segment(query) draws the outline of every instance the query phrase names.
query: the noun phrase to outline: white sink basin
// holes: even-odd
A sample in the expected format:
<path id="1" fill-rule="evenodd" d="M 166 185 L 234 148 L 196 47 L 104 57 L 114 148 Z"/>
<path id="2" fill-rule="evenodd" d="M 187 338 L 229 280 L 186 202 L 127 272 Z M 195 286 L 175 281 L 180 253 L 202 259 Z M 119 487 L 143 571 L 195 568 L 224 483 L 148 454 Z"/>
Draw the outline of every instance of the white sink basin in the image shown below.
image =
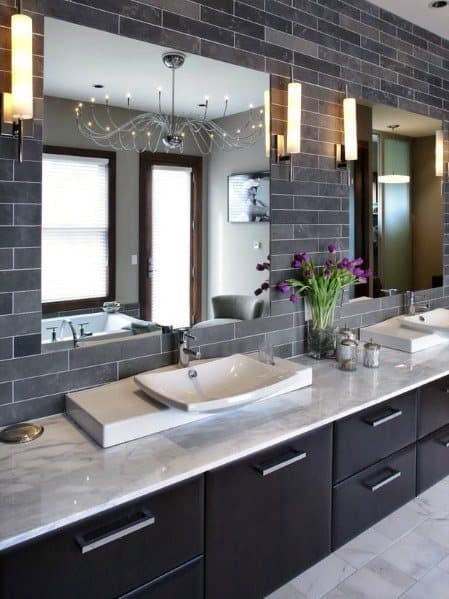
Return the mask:
<path id="1" fill-rule="evenodd" d="M 435 333 L 440 336 L 449 337 L 449 310 L 440 308 L 439 308 L 411 316 L 403 316 L 401 322 L 402 326 L 405 328 L 430 334 Z"/>
<path id="2" fill-rule="evenodd" d="M 414 353 L 449 341 L 436 334 L 428 331 L 416 330 L 402 326 L 404 317 L 398 316 L 380 323 L 360 329 L 360 339 L 368 342 L 371 338 L 375 342 L 383 346 L 394 349 L 410 353 Z"/>
<path id="3" fill-rule="evenodd" d="M 164 404 L 184 411 L 201 413 L 208 412 L 215 412 L 232 409 L 246 404 L 311 385 L 312 381 L 312 369 L 276 357 L 274 365 L 265 364 L 251 357 L 239 353 L 231 356 L 197 364 L 193 362 L 191 367 L 163 372 L 149 372 L 135 376 L 135 381 L 140 388 L 152 398 Z"/>

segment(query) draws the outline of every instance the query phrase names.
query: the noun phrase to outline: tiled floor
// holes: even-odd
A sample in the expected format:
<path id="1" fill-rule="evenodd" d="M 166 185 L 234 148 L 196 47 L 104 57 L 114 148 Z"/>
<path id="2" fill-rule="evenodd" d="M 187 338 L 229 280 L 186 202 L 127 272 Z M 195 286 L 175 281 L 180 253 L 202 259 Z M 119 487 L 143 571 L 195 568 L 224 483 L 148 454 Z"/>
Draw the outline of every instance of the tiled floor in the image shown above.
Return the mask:
<path id="1" fill-rule="evenodd" d="M 449 481 L 448 477 L 359 536 L 326 558 L 271 595 L 268 599 L 318 599 L 322 597 L 329 599 L 392 599 L 400 597 L 407 599 L 449 599 Z"/>

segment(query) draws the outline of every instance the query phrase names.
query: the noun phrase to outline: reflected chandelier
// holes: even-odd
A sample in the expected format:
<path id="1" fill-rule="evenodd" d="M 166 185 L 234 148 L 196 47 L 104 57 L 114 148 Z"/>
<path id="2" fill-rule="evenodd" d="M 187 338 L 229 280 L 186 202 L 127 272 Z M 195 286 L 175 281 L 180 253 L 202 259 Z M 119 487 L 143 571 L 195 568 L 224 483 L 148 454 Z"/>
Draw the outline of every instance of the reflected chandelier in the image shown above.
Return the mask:
<path id="1" fill-rule="evenodd" d="M 233 131 L 227 131 L 208 117 L 209 100 L 207 96 L 199 106 L 204 110 L 202 118 L 179 117 L 175 115 L 175 71 L 185 63 L 185 55 L 177 52 L 169 52 L 162 55 L 163 64 L 172 72 L 171 93 L 171 113 L 166 115 L 162 110 L 162 90 L 157 88 L 159 112 L 146 112 L 133 116 L 122 124 L 117 124 L 112 117 L 109 102 L 109 96 L 105 96 L 105 105 L 98 109 L 94 97 L 86 106 L 82 103 L 78 103 L 75 109 L 77 125 L 82 135 L 99 146 L 112 148 L 116 150 L 145 151 L 155 152 L 163 149 L 168 152 L 173 151 L 183 152 L 185 140 L 190 137 L 200 154 L 208 154 L 214 150 L 227 150 L 242 149 L 253 145 L 263 130 L 264 109 L 254 109 L 253 105 L 249 105 L 249 114 L 242 126 Z M 229 100 L 226 96 L 222 117 L 227 115 Z M 127 97 L 128 110 L 132 109 L 129 93 Z"/>

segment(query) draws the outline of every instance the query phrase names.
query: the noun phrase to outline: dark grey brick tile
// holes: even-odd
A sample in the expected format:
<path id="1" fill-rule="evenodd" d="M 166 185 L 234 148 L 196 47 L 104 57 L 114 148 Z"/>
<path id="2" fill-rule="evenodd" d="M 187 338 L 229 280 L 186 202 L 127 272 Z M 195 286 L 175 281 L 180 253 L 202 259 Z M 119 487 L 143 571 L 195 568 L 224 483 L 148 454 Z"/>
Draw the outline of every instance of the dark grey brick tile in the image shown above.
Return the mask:
<path id="1" fill-rule="evenodd" d="M 341 48 L 341 41 L 337 38 L 332 35 L 327 35 L 322 31 L 318 31 L 293 22 L 293 34 L 298 37 L 306 39 L 319 45 L 327 47 L 339 51 Z"/>
<path id="2" fill-rule="evenodd" d="M 289 240 L 272 240 L 271 245 L 271 255 L 288 254 L 291 262 L 292 257 L 295 252 L 298 252 L 298 241 L 293 239 Z M 301 242 L 301 251 L 315 252 L 318 251 L 318 240 L 309 238 L 310 239 L 303 239 Z"/>
<path id="3" fill-rule="evenodd" d="M 0 204 L 0 237 L 2 234 L 2 227 L 6 225 L 13 225 L 13 204 Z"/>
<path id="4" fill-rule="evenodd" d="M 5 204 L 14 203 L 25 203 L 23 204 L 37 203 L 41 203 L 41 183 L 7 182 L 0 182 L 0 203 L 7 203 Z M 1 148 L 1 143 L 0 146 L 0 155 L 3 155 Z"/>
<path id="5" fill-rule="evenodd" d="M 179 50 L 189 52 L 196 54 L 200 54 L 200 42 L 199 38 L 191 35 L 187 35 L 178 31 L 172 31 L 134 20 L 120 17 L 120 35 L 168 47 L 172 46 Z"/>
<path id="6" fill-rule="evenodd" d="M 34 400 L 11 403 L 7 405 L 0 406 L 0 426 L 5 426 L 14 423 L 43 417 L 64 412 L 65 406 L 65 400 L 63 392 L 58 394 L 39 398 Z"/>
<path id="7" fill-rule="evenodd" d="M 161 25 L 161 10 L 152 6 L 148 6 L 141 3 L 128 0 L 71 0 L 75 3 L 101 9 L 118 15 L 157 25 Z"/>
<path id="8" fill-rule="evenodd" d="M 295 51 L 294 59 L 294 63 L 305 68 L 314 70 L 323 73 L 335 76 L 340 76 L 340 66 L 327 61 L 309 56 L 305 56 L 296 52 Z"/>
<path id="9" fill-rule="evenodd" d="M 0 384 L 0 406 L 11 403 L 13 400 L 13 384 L 10 382 L 6 383 L 4 383 Z"/>
<path id="10" fill-rule="evenodd" d="M 292 51 L 263 41 L 239 34 L 236 34 L 235 39 L 235 47 L 244 50 L 276 59 L 281 61 L 290 62 L 292 61 Z"/>
<path id="11" fill-rule="evenodd" d="M 168 352 L 166 353 L 127 360 L 118 363 L 119 373 L 119 379 L 121 379 L 141 373 L 146 371 L 151 370 L 172 364 L 176 362 L 177 357 L 175 352 Z"/>
<path id="12" fill-rule="evenodd" d="M 415 92 L 415 100 L 419 102 L 439 108 L 443 107 L 443 102 L 441 98 L 436 97 L 429 94 L 425 94 L 421 92 Z"/>
<path id="13" fill-rule="evenodd" d="M 392 36 L 396 36 L 396 26 L 378 18 L 375 16 L 365 12 L 361 12 L 361 22 L 366 24 L 382 32 L 386 33 Z"/>
<path id="14" fill-rule="evenodd" d="M 54 2 L 54 0 L 28 0 L 26 8 L 31 12 L 37 12 L 52 17 L 57 18 L 81 25 L 86 25 L 98 29 L 114 33 L 118 33 L 118 24 L 119 16 L 112 14 L 86 6 L 81 6 L 71 2 Z"/>
<path id="15" fill-rule="evenodd" d="M 41 224 L 41 206 L 36 204 L 16 204 L 14 211 L 14 225 L 19 226 L 27 226 L 31 225 L 40 226 Z"/>
<path id="16" fill-rule="evenodd" d="M 17 336 L 14 339 L 14 357 L 17 358 L 39 354 L 41 353 L 41 333 L 29 335 Z"/>
<path id="17" fill-rule="evenodd" d="M 41 275 L 40 271 L 36 269 L 37 270 L 26 270 L 16 271 L 10 270 L 0 271 L 0 292 L 14 291 L 35 290 L 40 288 L 41 280 Z"/>
<path id="18" fill-rule="evenodd" d="M 428 49 L 428 41 L 423 38 L 398 28 L 397 36 L 398 34 L 399 39 L 403 40 L 413 45 L 424 49 Z"/>
<path id="19" fill-rule="evenodd" d="M 342 67 L 346 67 L 350 69 L 356 70 L 360 70 L 361 66 L 361 62 L 360 59 L 351 55 L 336 51 L 329 48 L 323 47 L 319 47 L 318 52 L 318 57 L 330 63 L 336 64 Z"/>
<path id="20" fill-rule="evenodd" d="M 338 237 L 340 232 L 340 226 L 337 224 L 296 224 L 294 227 L 294 237 L 298 240 L 312 238 L 316 238 L 318 239 L 323 238 L 334 237 Z"/>
<path id="21" fill-rule="evenodd" d="M 0 249 L 0 270 L 12 269 L 13 265 L 13 249 L 7 248 L 9 249 Z"/>
<path id="22" fill-rule="evenodd" d="M 291 211 L 287 210 L 272 210 L 272 224 L 318 224 L 318 213 L 313 211 L 295 210 Z"/>
<path id="23" fill-rule="evenodd" d="M 144 3 L 160 9 L 164 9 L 177 14 L 191 18 L 195 18 L 199 19 L 200 11 L 200 6 L 195 2 L 191 0 L 141 0 L 141 3 Z M 204 2 L 202 4 L 215 4 L 212 0 L 210 3 Z M 221 4 L 218 0 L 216 4 Z M 232 0 L 228 1 L 232 4 Z"/>
<path id="24" fill-rule="evenodd" d="M 341 41 L 341 52 L 361 59 L 367 62 L 375 64 L 379 64 L 380 58 L 378 53 L 374 51 L 349 43 L 345 41 Z"/>
<path id="25" fill-rule="evenodd" d="M 195 346 L 222 341 L 231 340 L 235 338 L 235 328 L 234 323 L 221 325 L 193 328 L 190 333 L 196 338 L 190 344 Z M 261 279 L 265 276 L 261 273 Z"/>
<path id="26" fill-rule="evenodd" d="M 408 87 L 404 85 L 397 85 L 393 83 L 385 81 L 382 81 L 382 90 L 392 95 L 404 97 L 409 99 L 413 99 L 414 95 L 414 91 Z"/>
<path id="27" fill-rule="evenodd" d="M 14 293 L 14 313 L 18 313 L 35 312 L 41 310 L 41 294 L 39 289 L 34 291 L 22 291 Z"/>
<path id="28" fill-rule="evenodd" d="M 0 362 L 0 382 L 15 380 L 21 378 L 39 376 L 54 372 L 60 372 L 68 369 L 68 355 L 67 351 L 60 351 L 39 355 L 10 360 L 5 360 Z"/>
<path id="29" fill-rule="evenodd" d="M 269 13 L 279 16 L 281 16 L 293 22 L 299 23 L 311 28 L 317 28 L 317 23 L 318 21 L 316 16 L 311 14 L 310 11 L 301 10 L 276 0 L 266 0 L 265 5 L 265 10 Z"/>
<path id="30" fill-rule="evenodd" d="M 225 29 L 180 16 L 176 14 L 164 11 L 163 14 L 163 25 L 169 29 L 171 29 L 194 36 L 232 46 L 234 45 L 234 33 Z"/>
<path id="31" fill-rule="evenodd" d="M 0 243 L 0 247 L 35 247 L 40 246 L 41 233 L 40 226 L 28 226 L 24 227 L 20 226 L 5 226 L 1 228 Z"/>
<path id="32" fill-rule="evenodd" d="M 319 222 L 323 224 L 344 224 L 348 221 L 349 213 L 345 211 L 324 211 L 319 213 Z"/>
<path id="33" fill-rule="evenodd" d="M 0 316 L 0 337 L 9 337 L 17 335 L 33 333 L 37 333 L 40 329 L 41 313 L 33 313 L 22 315 L 8 315 Z"/>
<path id="34" fill-rule="evenodd" d="M 271 225 L 271 240 L 292 239 L 294 235 L 294 225 Z"/>
<path id="35" fill-rule="evenodd" d="M 14 269 L 31 269 L 40 268 L 41 264 L 41 247 L 31 248 L 14 248 Z"/>
<path id="36" fill-rule="evenodd" d="M 311 56 L 317 56 L 319 47 L 316 43 L 298 37 L 278 30 L 267 27 L 265 37 L 266 41 L 278 46 L 281 46 L 300 53 Z"/>
<path id="37" fill-rule="evenodd" d="M 13 177 L 13 164 L 12 160 L 8 160 L 2 159 L 0 161 L 0 181 L 12 181 Z"/>
<path id="38" fill-rule="evenodd" d="M 237 49 L 206 41 L 201 41 L 201 55 L 206 57 L 231 63 L 261 71 L 265 71 L 265 58 L 262 56 L 247 52 L 243 50 Z"/>
<path id="39" fill-rule="evenodd" d="M 41 183 L 42 175 L 42 163 L 39 161 L 24 161 L 23 163 L 15 162 L 14 165 L 14 180 L 20 182 L 28 182 Z"/>
<path id="40" fill-rule="evenodd" d="M 13 337 L 9 337 L 11 338 L 1 338 L 0 341 L 0 360 L 5 360 L 9 359 L 13 357 Z"/>
<path id="41" fill-rule="evenodd" d="M 51 374 L 16 381 L 14 385 L 14 401 L 20 401 L 76 390 L 95 386 L 111 382 L 117 379 L 117 367 L 114 363 L 113 364 L 99 365 L 74 371 Z"/>
<path id="42" fill-rule="evenodd" d="M 279 358 L 286 359 L 291 358 L 293 354 L 292 346 L 291 342 L 286 344 L 274 346 L 273 350 L 273 354 L 274 356 Z"/>
<path id="43" fill-rule="evenodd" d="M 235 2 L 235 15 L 244 19 L 275 29 L 288 33 L 292 33 L 292 21 L 274 14 L 268 13 L 248 5 L 240 2 Z"/>
<path id="44" fill-rule="evenodd" d="M 234 0 L 201 0 L 201 4 L 219 10 L 230 13 L 233 13 L 234 7 Z M 262 5 L 264 0 L 259 0 L 259 2 L 262 1 Z M 165 3 L 165 0 L 160 0 L 164 3 Z M 251 2 L 246 2 L 249 4 Z M 257 5 L 259 3 L 256 3 L 256 7 Z"/>
<path id="45" fill-rule="evenodd" d="M 360 45 L 361 41 L 361 38 L 359 34 L 349 29 L 344 28 L 328 22 L 324 20 L 320 19 L 318 22 L 318 30 L 325 34 L 330 35 L 355 45 Z"/>
<path id="46" fill-rule="evenodd" d="M 264 39 L 264 28 L 263 26 L 248 20 L 243 19 L 214 10 L 207 7 L 201 7 L 201 20 L 209 24 L 227 28 L 237 32 L 257 38 Z"/>
<path id="47" fill-rule="evenodd" d="M 208 344 L 200 346 L 202 358 L 214 358 L 226 356 L 235 353 L 247 353 L 257 351 L 261 343 L 265 337 L 264 333 L 263 334 L 255 335 L 241 339 L 236 339 L 231 341 Z"/>
<path id="48" fill-rule="evenodd" d="M 12 298 L 12 293 L 0 293 L 0 314 L 4 315 L 7 314 L 11 314 L 12 312 L 12 305 L 13 307 Z"/>

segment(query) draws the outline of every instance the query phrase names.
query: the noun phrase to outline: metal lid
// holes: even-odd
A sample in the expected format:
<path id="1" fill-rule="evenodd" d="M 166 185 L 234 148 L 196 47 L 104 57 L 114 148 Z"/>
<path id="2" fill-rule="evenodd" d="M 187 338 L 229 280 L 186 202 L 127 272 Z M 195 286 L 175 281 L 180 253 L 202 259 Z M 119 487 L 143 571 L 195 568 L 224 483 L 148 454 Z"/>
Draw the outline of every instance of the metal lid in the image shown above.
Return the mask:
<path id="1" fill-rule="evenodd" d="M 44 430 L 43 426 L 32 423 L 20 423 L 4 428 L 0 433 L 0 441 L 6 443 L 27 443 L 41 436 Z"/>
<path id="2" fill-rule="evenodd" d="M 376 350 L 380 350 L 381 347 L 382 346 L 374 342 L 373 341 L 372 337 L 369 342 L 365 343 L 364 348 L 367 349 Z"/>
<path id="3" fill-rule="evenodd" d="M 358 345 L 356 341 L 350 338 L 345 338 L 339 343 L 342 345 L 351 347 L 356 346 Z"/>

